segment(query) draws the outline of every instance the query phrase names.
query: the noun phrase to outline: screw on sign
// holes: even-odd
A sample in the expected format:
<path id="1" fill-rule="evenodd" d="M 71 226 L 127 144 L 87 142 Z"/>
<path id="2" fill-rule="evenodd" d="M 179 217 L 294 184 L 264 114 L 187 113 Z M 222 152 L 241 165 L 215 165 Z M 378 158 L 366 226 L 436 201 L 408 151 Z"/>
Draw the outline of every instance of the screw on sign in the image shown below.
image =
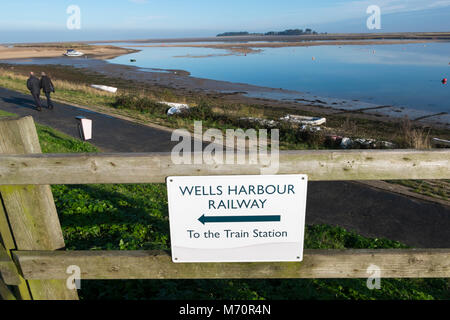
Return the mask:
<path id="1" fill-rule="evenodd" d="M 447 78 L 445 78 L 442 80 L 442 84 L 447 84 Z"/>

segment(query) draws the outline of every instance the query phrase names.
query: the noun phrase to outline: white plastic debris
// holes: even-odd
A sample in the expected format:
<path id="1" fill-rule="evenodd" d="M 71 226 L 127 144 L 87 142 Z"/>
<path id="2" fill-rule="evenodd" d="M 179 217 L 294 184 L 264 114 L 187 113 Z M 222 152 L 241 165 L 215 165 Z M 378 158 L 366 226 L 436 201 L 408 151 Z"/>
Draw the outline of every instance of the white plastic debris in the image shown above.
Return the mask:
<path id="1" fill-rule="evenodd" d="M 322 125 L 326 123 L 326 118 L 314 117 L 305 116 L 293 115 L 287 115 L 284 117 L 280 118 L 280 120 L 295 123 L 306 125 L 310 125 L 317 126 Z"/>
<path id="2" fill-rule="evenodd" d="M 353 142 L 350 138 L 344 137 L 343 139 L 342 137 L 341 145 L 340 143 L 341 148 L 347 149 L 351 147 L 353 143 Z"/>
<path id="3" fill-rule="evenodd" d="M 91 87 L 99 90 L 113 93 L 116 93 L 118 89 L 117 88 L 103 85 L 97 85 L 93 84 L 92 86 L 91 84 Z"/>
<path id="4" fill-rule="evenodd" d="M 308 125 L 302 125 L 300 128 L 301 131 L 318 132 L 321 131 L 321 127 Z"/>
<path id="5" fill-rule="evenodd" d="M 395 144 L 391 142 L 386 141 L 383 141 L 379 142 L 380 147 L 383 148 L 387 149 L 391 149 L 395 148 Z"/>
<path id="6" fill-rule="evenodd" d="M 173 115 L 181 113 L 182 111 L 190 108 L 188 104 L 177 103 L 173 103 L 161 101 L 161 102 L 158 103 L 164 104 L 170 107 L 167 112 L 167 115 Z"/>

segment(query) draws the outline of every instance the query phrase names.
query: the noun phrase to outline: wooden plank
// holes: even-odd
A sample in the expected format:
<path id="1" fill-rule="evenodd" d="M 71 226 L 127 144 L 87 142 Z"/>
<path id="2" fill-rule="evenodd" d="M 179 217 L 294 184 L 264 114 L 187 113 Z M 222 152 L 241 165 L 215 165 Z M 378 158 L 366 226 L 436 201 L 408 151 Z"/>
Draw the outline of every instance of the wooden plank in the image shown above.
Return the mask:
<path id="1" fill-rule="evenodd" d="M 8 254 L 3 245 L 0 242 L 0 274 L 6 285 L 14 285 L 16 286 L 21 284 L 21 280 L 16 267 L 10 256 Z"/>
<path id="2" fill-rule="evenodd" d="M 0 183 L 4 185 L 49 184 L 82 184 L 105 183 L 164 183 L 167 176 L 190 175 L 194 176 L 205 175 L 244 175 L 261 174 L 262 165 L 247 164 L 231 165 L 224 164 L 210 165 L 206 164 L 192 165 L 177 164 L 173 163 L 170 153 L 148 153 L 146 154 L 59 154 L 0 155 Z M 288 151 L 280 153 L 278 174 L 308 174 L 311 181 L 331 180 L 385 180 L 408 179 L 450 179 L 450 150 L 443 149 L 430 151 L 406 150 L 366 150 L 330 151 Z"/>
<path id="3" fill-rule="evenodd" d="M 67 279 L 66 271 L 68 266 L 73 265 L 79 266 L 81 270 L 81 279 L 224 279 L 251 278 L 368 278 L 367 268 L 372 265 L 378 266 L 381 270 L 381 278 L 433 278 L 450 277 L 450 249 L 433 249 L 381 250 L 306 250 L 303 263 L 228 263 L 178 264 L 172 263 L 171 258 L 167 253 L 156 251 L 44 251 L 37 252 L 31 251 L 22 251 L 14 252 L 14 258 L 21 269 L 25 279 Z"/>
<path id="4" fill-rule="evenodd" d="M 14 243 L 17 250 L 57 250 L 65 247 L 64 241 L 52 193 L 49 185 L 24 185 L 22 186 L 0 186 L 0 192 L 6 216 Z M 40 154 L 41 150 L 33 118 L 29 116 L 21 118 L 0 118 L 0 154 L 10 153 L 23 154 Z M 28 281 L 27 285 L 31 293 L 31 299 L 78 299 L 76 290 L 69 290 L 64 281 Z"/>

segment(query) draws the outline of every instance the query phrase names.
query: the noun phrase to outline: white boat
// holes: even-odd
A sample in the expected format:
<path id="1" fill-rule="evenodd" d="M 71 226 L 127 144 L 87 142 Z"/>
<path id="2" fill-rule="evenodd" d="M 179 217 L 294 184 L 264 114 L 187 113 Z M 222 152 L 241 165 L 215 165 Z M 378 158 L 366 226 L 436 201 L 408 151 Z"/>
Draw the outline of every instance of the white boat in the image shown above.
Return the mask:
<path id="1" fill-rule="evenodd" d="M 65 56 L 72 57 L 79 57 L 84 55 L 84 53 L 82 52 L 77 51 L 73 49 L 68 49 L 66 53 L 64 53 Z"/>
<path id="2" fill-rule="evenodd" d="M 108 92 L 115 93 L 117 92 L 118 88 L 102 85 L 91 85 L 91 87 L 96 89 Z"/>
<path id="3" fill-rule="evenodd" d="M 433 145 L 438 146 L 445 146 L 450 147 L 450 140 L 446 140 L 438 138 L 433 138 L 432 141 Z"/>

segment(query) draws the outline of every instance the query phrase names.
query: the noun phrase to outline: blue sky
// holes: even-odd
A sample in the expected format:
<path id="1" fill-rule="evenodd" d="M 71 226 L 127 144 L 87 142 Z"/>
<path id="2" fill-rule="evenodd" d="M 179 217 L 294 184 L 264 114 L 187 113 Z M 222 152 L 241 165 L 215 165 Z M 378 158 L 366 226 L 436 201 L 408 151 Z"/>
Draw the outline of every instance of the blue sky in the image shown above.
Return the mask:
<path id="1" fill-rule="evenodd" d="M 320 32 L 372 32 L 365 27 L 368 16 L 366 10 L 369 5 L 380 5 L 382 16 L 382 29 L 375 31 L 382 32 L 411 31 L 450 31 L 450 0 L 322 0 L 318 1 L 292 0 L 265 1 L 261 0 L 229 0 L 225 1 L 205 0 L 117 0 L 113 1 L 99 0 L 2 0 L 0 15 L 0 42 L 11 42 L 97 40 L 203 36 L 212 36 L 223 31 L 259 31 L 282 30 L 289 28 L 303 28 L 310 27 Z M 66 23 L 69 16 L 66 12 L 68 5 L 77 5 L 81 10 L 81 30 L 67 30 Z"/>

